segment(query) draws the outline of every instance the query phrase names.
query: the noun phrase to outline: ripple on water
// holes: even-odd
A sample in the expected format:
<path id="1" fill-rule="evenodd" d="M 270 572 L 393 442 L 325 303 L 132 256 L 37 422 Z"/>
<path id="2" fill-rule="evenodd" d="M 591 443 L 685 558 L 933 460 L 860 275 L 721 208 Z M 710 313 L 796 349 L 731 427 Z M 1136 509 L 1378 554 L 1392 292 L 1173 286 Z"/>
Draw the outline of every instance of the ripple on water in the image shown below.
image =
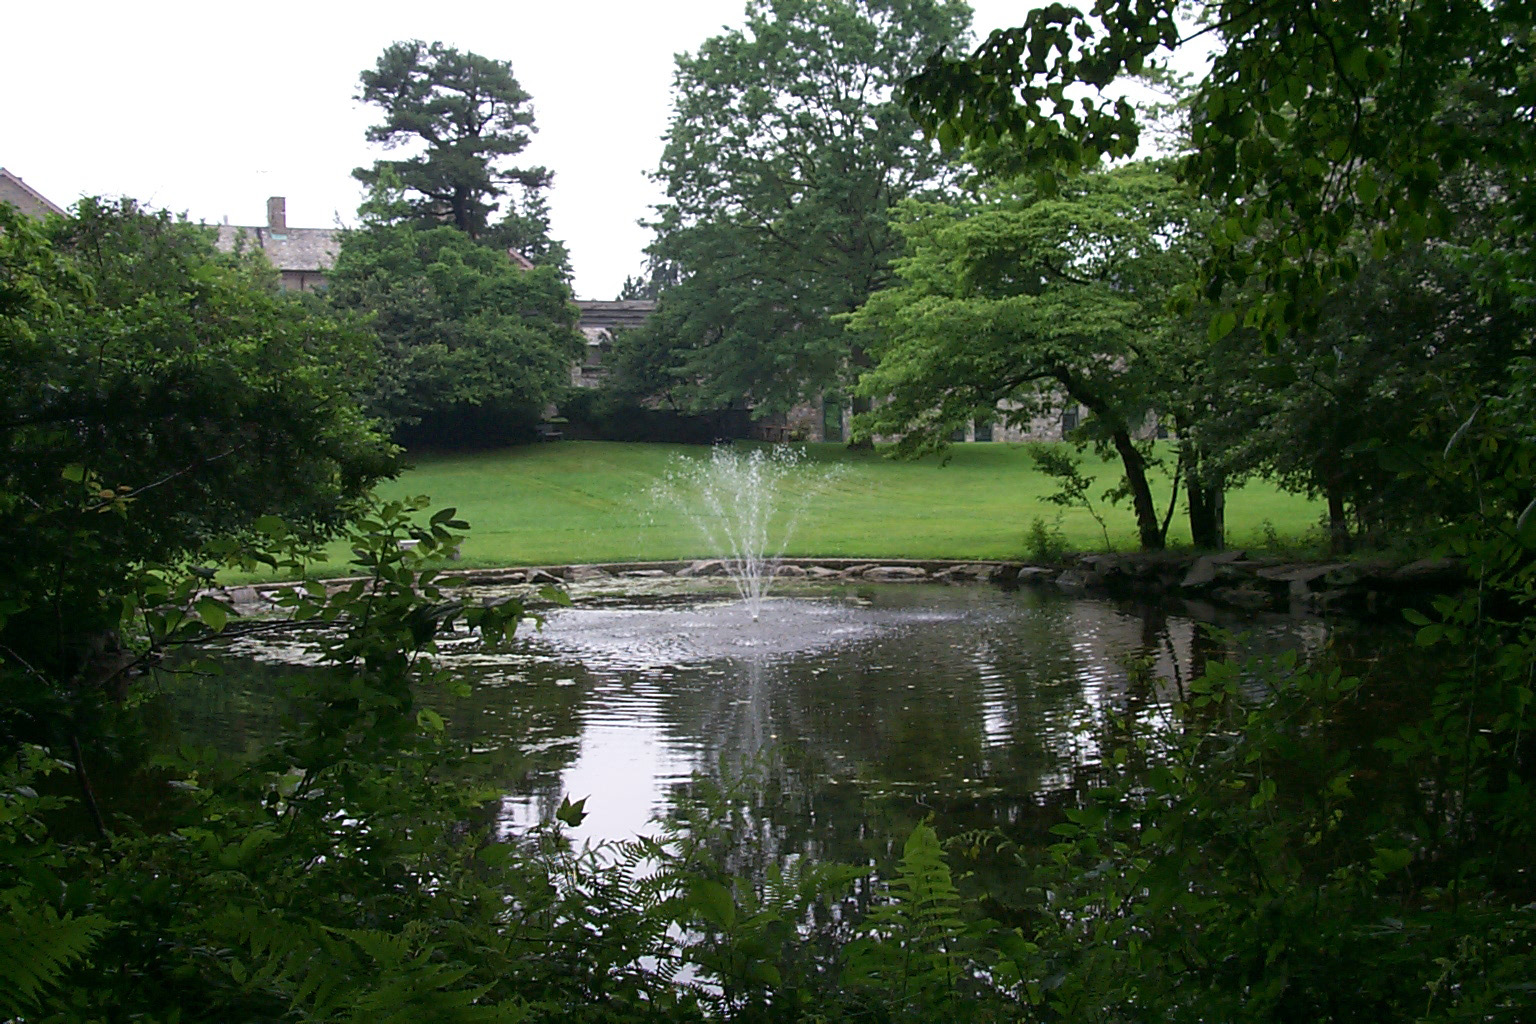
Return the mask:
<path id="1" fill-rule="evenodd" d="M 961 609 L 877 608 L 865 602 L 831 598 L 767 598 L 755 618 L 743 601 L 709 600 L 644 608 L 586 607 L 562 608 L 548 614 L 542 630 L 527 637 L 528 649 L 578 658 L 590 669 L 647 670 L 660 666 L 679 667 L 719 661 L 761 661 L 801 657 L 862 641 L 894 629 L 954 620 L 966 614 Z"/>
<path id="2" fill-rule="evenodd" d="M 507 781 L 506 822 L 517 827 L 552 812 L 562 794 L 593 797 L 582 837 L 622 837 L 642 828 L 694 771 L 710 773 L 776 745 L 785 762 L 785 807 L 772 812 L 783 825 L 798 806 L 822 811 L 795 824 L 812 843 L 844 842 L 842 817 L 857 818 L 850 800 L 889 799 L 896 808 L 970 807 L 956 822 L 1009 821 L 1032 812 L 1046 790 L 1073 787 L 1080 767 L 1100 756 L 1087 724 L 1098 709 L 1136 709 L 1157 697 L 1131 685 L 1124 666 L 1128 656 L 1149 661 L 1171 680 L 1203 658 L 1320 644 L 1327 632 L 1311 621 L 1251 625 L 1253 638 L 1210 645 L 1194 619 L 1174 613 L 1024 591 L 899 584 L 802 588 L 765 602 L 757 619 L 720 587 L 621 596 L 573 589 L 578 605 L 546 611 L 542 629 L 519 630 L 515 640 L 494 650 L 468 634 L 443 645 L 438 664 L 479 682 L 472 708 L 445 706 L 446 717 L 485 751 L 502 742 L 539 762 L 529 777 Z M 232 641 L 232 652 L 287 667 L 316 662 L 314 636 L 273 634 Z M 475 599 L 506 595 L 483 587 Z"/>

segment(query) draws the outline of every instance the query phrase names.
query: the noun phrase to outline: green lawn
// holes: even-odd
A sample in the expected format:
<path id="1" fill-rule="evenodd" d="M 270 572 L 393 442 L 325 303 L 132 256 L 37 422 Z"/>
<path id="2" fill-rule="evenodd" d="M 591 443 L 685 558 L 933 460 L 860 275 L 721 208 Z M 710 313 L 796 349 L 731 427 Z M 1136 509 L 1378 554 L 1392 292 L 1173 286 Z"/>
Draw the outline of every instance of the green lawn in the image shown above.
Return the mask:
<path id="1" fill-rule="evenodd" d="M 463 548 L 463 565 L 470 567 L 685 558 L 713 554 L 693 524 L 675 508 L 653 501 L 653 484 L 680 458 L 708 458 L 708 449 L 689 446 L 566 441 L 467 455 L 414 457 L 414 468 L 379 489 L 384 497 L 430 494 L 434 507 L 454 505 L 473 528 Z M 1027 444 L 956 445 L 948 461 L 897 462 L 877 452 L 851 452 L 839 444 L 807 445 L 807 463 L 840 466 L 837 484 L 817 496 L 800 519 L 787 553 L 797 555 L 945 558 L 1026 558 L 1026 531 L 1035 516 L 1048 521 L 1059 515 L 1067 543 L 1077 550 L 1103 549 L 1104 537 L 1084 509 L 1060 509 L 1042 500 L 1055 486 L 1034 469 Z M 1259 544 L 1267 521 L 1281 537 L 1298 538 L 1316 525 L 1319 510 L 1313 502 L 1256 483 L 1228 496 L 1229 540 L 1240 545 Z M 1134 547 L 1134 524 L 1127 508 L 1110 508 L 1104 512 L 1115 548 Z M 1170 534 L 1171 545 L 1189 543 L 1181 505 Z M 1095 465 L 1104 487 L 1119 479 L 1118 463 Z M 1166 477 L 1157 478 L 1158 502 L 1167 502 Z M 339 546 L 331 564 L 346 562 Z"/>

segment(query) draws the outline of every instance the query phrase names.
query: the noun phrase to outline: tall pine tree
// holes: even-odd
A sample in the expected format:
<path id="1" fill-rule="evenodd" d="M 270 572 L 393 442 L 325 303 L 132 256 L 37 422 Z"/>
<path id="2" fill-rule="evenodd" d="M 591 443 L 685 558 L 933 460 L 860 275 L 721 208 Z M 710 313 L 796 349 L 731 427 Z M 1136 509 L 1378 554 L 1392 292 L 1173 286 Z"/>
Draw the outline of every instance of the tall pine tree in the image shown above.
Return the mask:
<path id="1" fill-rule="evenodd" d="M 541 193 L 552 181 L 545 167 L 513 168 L 503 162 L 526 149 L 535 130 L 530 98 L 514 78 L 510 64 L 435 43 L 416 41 L 392 43 L 380 57 L 375 68 L 362 72 L 359 100 L 381 107 L 385 118 L 367 130 L 367 138 L 388 148 L 423 147 L 417 154 L 396 160 L 379 160 L 370 168 L 356 168 L 353 176 L 373 189 L 387 170 L 404 186 L 411 211 L 424 222 L 450 224 L 474 238 L 486 234 L 505 197 L 512 196 L 505 222 L 514 228 L 512 243 L 527 235 L 518 248 L 538 250 L 547 243 L 547 230 L 529 231 L 523 222 L 530 219 L 548 227 Z"/>

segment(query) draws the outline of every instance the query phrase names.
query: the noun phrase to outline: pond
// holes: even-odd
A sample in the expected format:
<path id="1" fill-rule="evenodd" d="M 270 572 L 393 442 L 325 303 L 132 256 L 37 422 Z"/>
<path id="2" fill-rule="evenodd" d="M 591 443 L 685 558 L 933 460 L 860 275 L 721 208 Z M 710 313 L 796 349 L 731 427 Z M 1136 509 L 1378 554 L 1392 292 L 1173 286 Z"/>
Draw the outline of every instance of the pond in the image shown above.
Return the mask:
<path id="1" fill-rule="evenodd" d="M 882 858 L 929 815 L 942 834 L 991 825 L 1024 832 L 1059 821 L 1054 808 L 1074 801 L 1099 758 L 1094 725 L 1104 710 L 1150 716 L 1210 658 L 1294 650 L 1310 655 L 1343 641 L 1374 650 L 1383 638 L 1379 630 L 1286 616 L 1237 619 L 1204 612 L 1069 596 L 1053 590 L 917 584 L 801 585 L 769 599 L 755 622 L 727 585 L 701 581 L 639 593 L 573 586 L 574 606 L 549 611 L 541 629 L 523 628 L 506 651 L 486 651 L 471 637 L 444 647 L 442 666 L 475 684 L 469 698 L 429 695 L 453 732 L 482 754 L 489 780 L 503 793 L 494 824 L 507 833 L 551 814 L 564 796 L 589 799 L 578 838 L 627 838 L 669 812 L 697 775 L 753 775 L 753 819 L 775 849 L 857 862 Z M 224 678 L 181 683 L 173 699 L 182 735 L 227 747 L 257 747 L 275 733 L 274 677 L 312 663 L 312 649 L 302 635 L 235 640 Z M 1126 666 L 1135 659 L 1151 665 L 1162 682 L 1152 686 Z M 1207 624 L 1241 633 L 1210 635 Z"/>

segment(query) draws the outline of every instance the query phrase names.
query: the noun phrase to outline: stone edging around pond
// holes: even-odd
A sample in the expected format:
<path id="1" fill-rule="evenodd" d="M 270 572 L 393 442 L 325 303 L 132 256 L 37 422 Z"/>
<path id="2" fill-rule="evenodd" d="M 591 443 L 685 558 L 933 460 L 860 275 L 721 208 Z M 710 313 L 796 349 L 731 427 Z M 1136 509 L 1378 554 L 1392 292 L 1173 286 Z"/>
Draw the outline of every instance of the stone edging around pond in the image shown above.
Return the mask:
<path id="1" fill-rule="evenodd" d="M 1248 557 L 1241 549 L 1212 554 L 1168 553 L 1088 554 L 1064 565 L 1048 566 L 1009 561 L 964 561 L 933 559 L 784 558 L 777 567 L 778 577 L 827 581 L 985 583 L 1007 586 L 1053 586 L 1074 593 L 1151 598 L 1179 597 L 1253 611 L 1383 613 L 1403 606 L 1425 604 L 1433 595 L 1457 591 L 1468 583 L 1461 567 L 1450 559 L 1427 559 L 1408 564 L 1333 562 L 1292 562 Z M 727 576 L 725 559 L 465 569 L 456 573 L 472 584 L 557 584 L 629 579 L 643 580 L 708 578 Z M 272 596 L 292 584 L 273 583 L 226 588 L 216 592 L 244 615 L 273 611 Z M 353 582 L 354 578 L 325 581 L 334 588 Z"/>
<path id="2" fill-rule="evenodd" d="M 1075 565 L 1055 575 L 1053 583 L 1069 591 L 1154 596 L 1177 596 L 1240 609 L 1319 613 L 1332 611 L 1364 616 L 1389 613 L 1406 606 L 1427 605 L 1434 596 L 1461 591 L 1469 584 L 1464 568 L 1452 559 L 1434 558 L 1403 564 L 1384 561 L 1342 562 L 1301 562 L 1247 557 L 1246 551 L 1236 549 L 1212 554 L 1109 554 L 1080 556 Z"/>

